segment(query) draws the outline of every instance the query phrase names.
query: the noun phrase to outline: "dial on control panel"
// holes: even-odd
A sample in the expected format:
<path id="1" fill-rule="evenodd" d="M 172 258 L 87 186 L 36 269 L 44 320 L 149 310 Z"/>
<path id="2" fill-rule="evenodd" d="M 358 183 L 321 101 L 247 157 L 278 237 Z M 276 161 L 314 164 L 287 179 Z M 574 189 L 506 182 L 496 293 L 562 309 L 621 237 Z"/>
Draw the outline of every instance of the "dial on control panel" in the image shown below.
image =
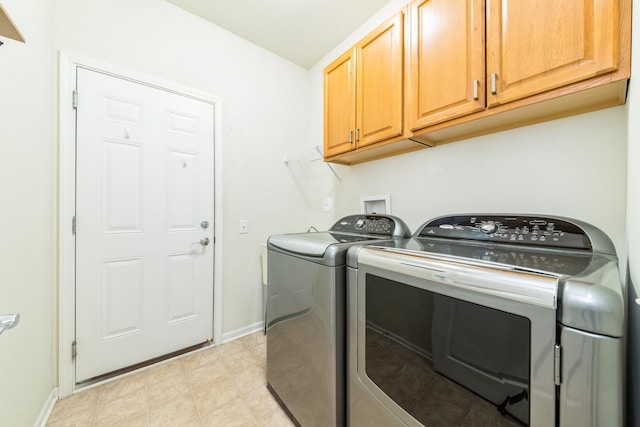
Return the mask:
<path id="1" fill-rule="evenodd" d="M 480 225 L 480 228 L 483 233 L 490 234 L 496 232 L 498 228 L 497 224 L 493 221 L 482 221 Z"/>

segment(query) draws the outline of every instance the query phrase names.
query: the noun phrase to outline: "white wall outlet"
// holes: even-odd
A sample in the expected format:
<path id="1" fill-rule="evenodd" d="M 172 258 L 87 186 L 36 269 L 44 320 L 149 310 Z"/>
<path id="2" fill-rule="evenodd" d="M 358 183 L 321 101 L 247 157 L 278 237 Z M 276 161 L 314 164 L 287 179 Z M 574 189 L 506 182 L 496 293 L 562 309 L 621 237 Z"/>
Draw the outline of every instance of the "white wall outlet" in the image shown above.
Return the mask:
<path id="1" fill-rule="evenodd" d="M 239 233 L 242 234 L 247 234 L 248 232 L 248 220 L 240 220 L 239 227 Z"/>

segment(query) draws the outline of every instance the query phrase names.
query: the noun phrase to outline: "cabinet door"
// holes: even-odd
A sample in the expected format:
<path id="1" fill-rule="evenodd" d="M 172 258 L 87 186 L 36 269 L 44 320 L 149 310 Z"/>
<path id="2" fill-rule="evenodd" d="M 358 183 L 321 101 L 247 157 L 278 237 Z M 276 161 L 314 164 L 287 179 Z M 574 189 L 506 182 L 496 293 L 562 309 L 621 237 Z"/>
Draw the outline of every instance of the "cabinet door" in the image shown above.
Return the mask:
<path id="1" fill-rule="evenodd" d="M 482 110 L 485 106 L 485 60 L 484 45 L 485 19 L 484 0 L 416 0 L 411 5 L 411 56 L 409 100 L 410 120 L 410 129 L 414 130 Z"/>
<path id="2" fill-rule="evenodd" d="M 551 0 L 533 1 L 511 0 L 487 0 L 487 81 L 489 106 L 494 106 L 616 70 L 618 63 L 619 0 Z"/>
<path id="3" fill-rule="evenodd" d="M 404 14 L 401 12 L 384 23 L 356 45 L 356 56 L 358 61 L 356 82 L 357 88 L 356 145 L 360 147 L 390 138 L 401 135 L 403 130 L 403 75 L 404 47 L 403 28 Z"/>
<path id="4" fill-rule="evenodd" d="M 355 68 L 355 49 L 350 49 L 324 69 L 324 156 L 328 157 L 355 149 L 354 129 L 356 120 L 355 116 L 356 94 L 355 79 L 356 75 Z"/>

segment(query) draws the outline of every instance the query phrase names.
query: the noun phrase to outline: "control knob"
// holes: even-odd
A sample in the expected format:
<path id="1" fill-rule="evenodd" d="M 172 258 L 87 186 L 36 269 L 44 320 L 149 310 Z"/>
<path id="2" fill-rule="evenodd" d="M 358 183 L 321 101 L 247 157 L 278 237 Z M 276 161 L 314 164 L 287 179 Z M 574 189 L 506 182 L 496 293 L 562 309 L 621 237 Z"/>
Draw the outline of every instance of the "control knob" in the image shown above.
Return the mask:
<path id="1" fill-rule="evenodd" d="M 480 226 L 480 230 L 484 233 L 486 234 L 490 234 L 496 232 L 498 228 L 497 224 L 493 221 L 482 221 Z"/>

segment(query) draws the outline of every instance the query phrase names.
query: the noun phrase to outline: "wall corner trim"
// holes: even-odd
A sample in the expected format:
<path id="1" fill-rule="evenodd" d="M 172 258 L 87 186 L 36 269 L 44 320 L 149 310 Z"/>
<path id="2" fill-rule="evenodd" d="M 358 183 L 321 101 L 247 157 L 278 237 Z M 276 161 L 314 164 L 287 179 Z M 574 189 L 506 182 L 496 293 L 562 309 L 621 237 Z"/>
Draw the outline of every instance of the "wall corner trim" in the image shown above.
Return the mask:
<path id="1" fill-rule="evenodd" d="M 54 387 L 50 392 L 38 416 L 38 417 L 34 423 L 34 427 L 45 427 L 52 412 L 56 402 L 58 401 L 58 388 Z"/>

